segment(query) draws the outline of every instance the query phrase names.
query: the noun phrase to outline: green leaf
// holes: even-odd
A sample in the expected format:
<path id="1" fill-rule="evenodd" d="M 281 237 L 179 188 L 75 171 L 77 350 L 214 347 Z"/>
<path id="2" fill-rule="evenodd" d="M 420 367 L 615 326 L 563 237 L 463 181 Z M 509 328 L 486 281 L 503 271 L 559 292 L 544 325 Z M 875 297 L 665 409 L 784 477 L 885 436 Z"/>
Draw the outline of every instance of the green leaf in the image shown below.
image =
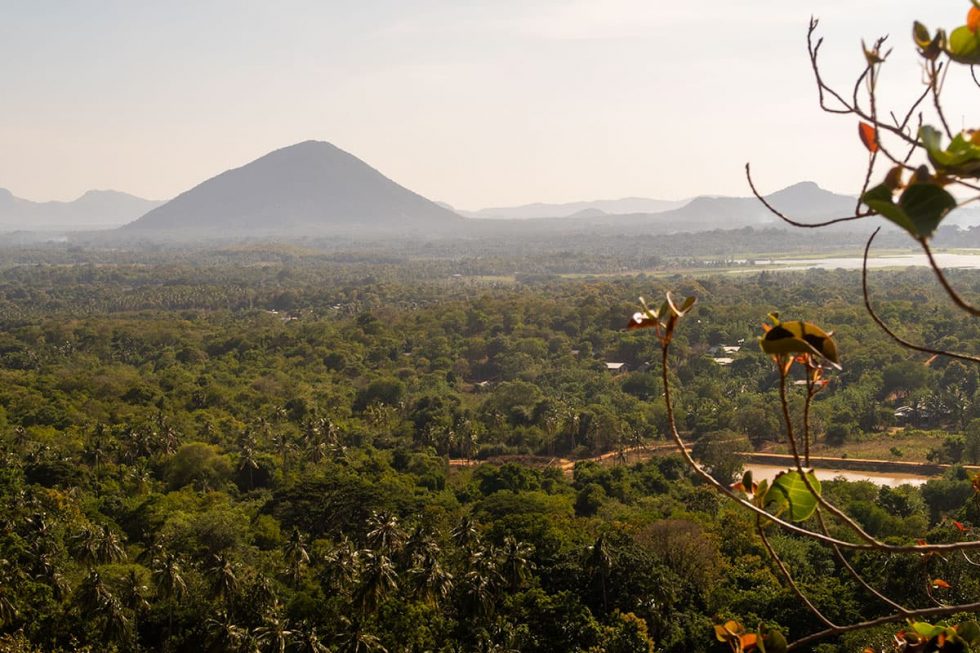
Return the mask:
<path id="1" fill-rule="evenodd" d="M 945 626 L 939 625 L 933 625 L 926 622 L 913 622 L 911 625 L 914 631 L 917 634 L 926 639 L 931 639 L 946 631 Z"/>
<path id="2" fill-rule="evenodd" d="M 920 130 L 920 139 L 927 152 L 930 161 L 939 172 L 960 176 L 980 176 L 980 144 L 974 143 L 972 139 L 967 137 L 966 132 L 961 132 L 954 137 L 947 148 L 942 148 L 942 133 L 930 126 L 923 126 Z"/>
<path id="3" fill-rule="evenodd" d="M 764 479 L 758 483 L 756 491 L 753 496 L 753 503 L 760 508 L 765 508 L 765 499 L 768 492 L 768 483 L 767 479 Z"/>
<path id="4" fill-rule="evenodd" d="M 893 200 L 891 190 L 884 184 L 872 188 L 862 196 L 862 202 L 918 239 L 930 237 L 946 215 L 956 207 L 956 200 L 946 191 L 938 185 L 929 183 L 914 183 L 907 187 L 900 197 L 897 205 Z"/>
<path id="5" fill-rule="evenodd" d="M 776 476 L 766 494 L 765 505 L 774 508 L 777 514 L 784 514 L 789 521 L 798 522 L 808 519 L 814 512 L 818 504 L 817 498 L 808 488 L 806 483 L 798 470 L 789 470 Z M 806 477 L 816 493 L 820 494 L 821 488 L 819 481 L 812 470 L 807 470 Z"/>
<path id="6" fill-rule="evenodd" d="M 980 624 L 972 620 L 961 623 L 956 627 L 957 635 L 967 642 L 970 646 L 976 646 L 980 641 Z"/>
<path id="7" fill-rule="evenodd" d="M 947 54 L 952 60 L 969 65 L 976 65 L 980 64 L 980 32 L 973 32 L 968 26 L 964 25 L 955 29 L 949 36 L 946 50 Z"/>
<path id="8" fill-rule="evenodd" d="M 917 183 L 907 187 L 900 197 L 898 204 L 916 228 L 917 235 L 927 238 L 931 236 L 947 214 L 957 206 L 957 202 L 953 196 L 940 186 L 928 183 Z"/>
<path id="9" fill-rule="evenodd" d="M 915 226 L 901 208 L 894 203 L 891 190 L 884 183 L 869 190 L 862 196 L 861 200 L 870 209 L 885 217 L 909 233 L 915 236 L 916 230 Z"/>
<path id="10" fill-rule="evenodd" d="M 927 27 L 916 20 L 913 25 L 913 38 L 915 42 L 920 48 L 924 48 L 928 46 L 931 40 L 931 36 Z"/>
<path id="11" fill-rule="evenodd" d="M 788 649 L 787 641 L 780 631 L 772 629 L 768 631 L 764 638 L 765 644 L 765 650 L 769 653 L 786 653 Z"/>

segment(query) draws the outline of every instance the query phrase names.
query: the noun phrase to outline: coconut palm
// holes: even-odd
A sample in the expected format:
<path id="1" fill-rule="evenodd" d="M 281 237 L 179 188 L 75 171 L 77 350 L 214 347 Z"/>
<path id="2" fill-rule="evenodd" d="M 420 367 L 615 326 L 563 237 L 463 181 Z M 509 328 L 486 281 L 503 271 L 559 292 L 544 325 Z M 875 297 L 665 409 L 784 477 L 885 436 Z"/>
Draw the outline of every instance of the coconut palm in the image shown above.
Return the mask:
<path id="1" fill-rule="evenodd" d="M 506 536 L 500 554 L 500 569 L 512 592 L 518 590 L 528 578 L 534 565 L 530 560 L 530 556 L 533 552 L 533 547 L 526 543 L 520 542 L 511 536 Z"/>
<path id="2" fill-rule="evenodd" d="M 360 576 L 360 584 L 357 591 L 356 600 L 362 611 L 366 613 L 374 611 L 381 602 L 398 588 L 398 577 L 391 559 L 384 554 L 368 551 L 363 554 L 364 562 Z"/>
<path id="3" fill-rule="evenodd" d="M 418 597 L 426 601 L 436 602 L 446 599 L 453 589 L 453 576 L 443 568 L 438 559 L 438 546 L 433 542 L 431 548 L 424 550 L 415 556 L 414 565 L 409 573 L 413 591 Z"/>
<path id="4" fill-rule="evenodd" d="M 175 555 L 167 553 L 153 560 L 153 579 L 157 592 L 161 597 L 169 600 L 167 636 L 169 640 L 172 633 L 174 609 L 176 603 L 182 599 L 186 589 L 186 584 L 183 578 L 183 572 L 179 558 Z"/>
<path id="5" fill-rule="evenodd" d="M 247 444 L 242 447 L 239 457 L 239 463 L 238 465 L 239 471 L 246 471 L 248 475 L 249 489 L 254 489 L 254 474 L 255 470 L 259 469 L 259 463 L 255 449 L 251 444 Z"/>
<path id="6" fill-rule="evenodd" d="M 102 525 L 98 536 L 97 553 L 99 562 L 104 564 L 120 562 L 126 559 L 126 553 L 119 538 L 108 526 Z"/>
<path id="7" fill-rule="evenodd" d="M 322 643 L 320 636 L 318 635 L 316 627 L 304 622 L 298 629 L 293 631 L 294 635 L 293 651 L 297 653 L 330 653 L 329 647 Z"/>
<path id="8" fill-rule="evenodd" d="M 243 629 L 232 621 L 227 612 L 221 611 L 214 617 L 206 620 L 206 627 L 208 634 L 208 652 L 221 653 L 240 650 L 244 634 Z"/>
<path id="9" fill-rule="evenodd" d="M 468 552 L 472 550 L 479 542 L 479 533 L 473 521 L 468 515 L 464 515 L 457 526 L 452 530 L 451 535 L 453 541 L 458 548 Z"/>
<path id="10" fill-rule="evenodd" d="M 340 653 L 387 653 L 387 649 L 382 644 L 379 638 L 363 630 L 360 621 L 356 619 L 352 622 L 344 618 L 343 620 L 346 624 L 345 632 L 340 641 Z"/>
<path id="11" fill-rule="evenodd" d="M 404 543 L 405 535 L 399 525 L 398 519 L 395 515 L 386 512 L 373 512 L 368 521 L 369 532 L 367 534 L 367 541 L 369 546 L 376 551 L 389 556 L 398 552 Z"/>
<path id="12" fill-rule="evenodd" d="M 99 573 L 93 569 L 79 586 L 74 598 L 83 619 L 90 622 L 101 622 L 101 638 L 107 642 L 124 642 L 130 638 L 130 620 L 125 611 L 124 607 L 117 598 L 113 596 L 103 581 Z"/>
<path id="13" fill-rule="evenodd" d="M 310 561 L 310 557 L 305 545 L 302 535 L 298 528 L 294 527 L 290 539 L 285 545 L 283 549 L 284 558 L 289 570 L 290 580 L 295 588 L 298 584 L 304 567 L 308 565 Z"/>
<path id="14" fill-rule="evenodd" d="M 209 583 L 211 597 L 225 600 L 237 594 L 239 589 L 239 581 L 237 575 L 237 565 L 223 555 L 217 554 L 212 556 L 211 563 L 205 570 L 205 575 Z"/>
<path id="15" fill-rule="evenodd" d="M 358 552 L 348 537 L 344 535 L 338 544 L 327 556 L 325 561 L 330 581 L 343 593 L 352 587 L 359 571 L 360 561 Z"/>
<path id="16" fill-rule="evenodd" d="M 146 598 L 146 594 L 148 590 L 143 578 L 136 570 L 131 569 L 123 580 L 121 590 L 121 599 L 123 606 L 132 611 L 137 615 L 142 614 L 149 610 L 150 604 Z"/>
<path id="17" fill-rule="evenodd" d="M 293 632 L 287 629 L 286 620 L 279 615 L 279 608 L 277 604 L 266 616 L 263 625 L 254 630 L 253 634 L 261 649 L 271 653 L 284 653 L 292 638 Z"/>
<path id="18" fill-rule="evenodd" d="M 585 561 L 585 567 L 592 577 L 599 579 L 603 598 L 603 610 L 608 613 L 608 606 L 607 585 L 613 562 L 611 553 L 605 539 L 605 534 L 601 534 L 590 548 L 588 555 Z"/>

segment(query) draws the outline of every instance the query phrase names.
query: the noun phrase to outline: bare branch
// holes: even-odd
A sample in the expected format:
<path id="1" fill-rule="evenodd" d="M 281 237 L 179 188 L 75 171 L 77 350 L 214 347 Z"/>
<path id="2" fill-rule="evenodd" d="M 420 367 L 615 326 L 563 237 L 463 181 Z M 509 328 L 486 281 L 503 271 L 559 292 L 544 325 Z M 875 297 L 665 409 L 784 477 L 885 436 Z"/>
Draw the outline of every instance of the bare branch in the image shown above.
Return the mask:
<path id="1" fill-rule="evenodd" d="M 849 105 L 836 91 L 825 84 L 820 73 L 818 62 L 819 50 L 823 42 L 822 38 L 818 39 L 816 43 L 813 42 L 813 36 L 820 21 L 811 15 L 807 36 L 807 43 L 810 60 L 818 90 L 820 107 L 824 111 L 829 113 L 848 114 L 854 112 L 854 108 Z M 844 108 L 842 109 L 829 107 L 826 102 L 825 94 L 828 94 L 835 98 Z"/>
<path id="2" fill-rule="evenodd" d="M 980 609 L 980 602 L 973 603 L 917 609 L 902 613 L 891 614 L 862 622 L 827 629 L 807 636 L 788 644 L 787 650 L 795 650 L 807 647 L 811 644 L 822 639 L 847 632 L 872 628 L 879 625 L 901 621 L 907 619 L 948 615 L 963 612 L 975 612 Z"/>
<path id="3" fill-rule="evenodd" d="M 835 545 L 831 547 L 839 561 L 853 578 L 867 591 L 881 601 L 885 603 L 895 610 L 906 615 L 909 613 L 909 609 L 899 604 L 877 590 L 867 582 L 864 578 L 850 563 L 846 558 L 840 548 Z M 823 533 L 829 536 L 829 529 L 818 506 L 816 510 L 816 514 Z M 967 557 L 967 555 L 964 551 L 962 556 Z"/>
<path id="4" fill-rule="evenodd" d="M 913 343 L 899 336 L 893 331 L 888 326 L 875 312 L 871 304 L 868 289 L 868 270 L 867 266 L 870 248 L 876 236 L 881 228 L 879 227 L 872 233 L 867 242 L 864 251 L 862 269 L 862 288 L 865 307 L 871 318 L 883 331 L 899 344 L 906 348 L 924 353 L 943 356 L 976 363 L 980 363 L 980 357 L 924 347 Z"/>
<path id="5" fill-rule="evenodd" d="M 794 593 L 818 619 L 831 629 L 839 628 L 838 626 L 828 619 L 812 602 L 809 598 L 799 587 L 786 566 L 773 548 L 764 531 L 763 524 L 760 517 L 756 516 L 756 523 L 757 531 L 769 555 L 776 564 L 786 582 Z"/>
<path id="6" fill-rule="evenodd" d="M 857 536 L 874 546 L 884 546 L 884 543 L 879 542 L 875 537 L 868 533 L 856 522 L 838 508 L 826 500 L 818 490 L 813 486 L 802 465 L 797 446 L 790 414 L 786 389 L 787 370 L 778 359 L 777 363 L 780 379 L 779 392 L 781 407 L 786 429 L 787 439 L 799 474 L 808 491 L 813 495 L 817 502 L 853 531 Z"/>
<path id="7" fill-rule="evenodd" d="M 848 221 L 858 220 L 874 214 L 870 212 L 858 213 L 854 215 L 830 220 L 818 223 L 803 223 L 790 218 L 772 206 L 757 190 L 751 177 L 750 164 L 746 163 L 745 167 L 747 179 L 753 194 L 772 214 L 791 225 L 806 228 L 817 228 Z"/>
<path id="8" fill-rule="evenodd" d="M 701 479 L 736 503 L 786 530 L 812 539 L 827 545 L 837 545 L 843 549 L 856 550 L 872 550 L 893 553 L 922 554 L 975 549 L 980 549 L 980 540 L 954 543 L 893 545 L 878 542 L 872 543 L 855 543 L 842 540 L 795 525 L 767 512 L 749 501 L 739 496 L 727 486 L 716 479 L 693 459 L 687 445 L 677 430 L 673 409 L 669 377 L 669 344 L 661 346 L 662 378 L 664 385 L 664 396 L 669 432 L 685 461 Z"/>
<path id="9" fill-rule="evenodd" d="M 930 62 L 929 73 L 929 88 L 932 94 L 934 107 L 946 133 L 948 138 L 953 139 L 953 133 L 946 119 L 941 105 L 940 94 L 942 83 L 939 76 L 945 78 L 945 74 L 942 63 L 938 63 L 934 60 Z"/>
<path id="10" fill-rule="evenodd" d="M 949 283 L 942 269 L 936 262 L 930 247 L 926 239 L 922 237 L 919 241 L 928 258 L 930 266 L 935 273 L 939 281 L 951 299 L 958 307 L 974 316 L 980 316 L 980 310 L 966 302 L 952 287 Z"/>

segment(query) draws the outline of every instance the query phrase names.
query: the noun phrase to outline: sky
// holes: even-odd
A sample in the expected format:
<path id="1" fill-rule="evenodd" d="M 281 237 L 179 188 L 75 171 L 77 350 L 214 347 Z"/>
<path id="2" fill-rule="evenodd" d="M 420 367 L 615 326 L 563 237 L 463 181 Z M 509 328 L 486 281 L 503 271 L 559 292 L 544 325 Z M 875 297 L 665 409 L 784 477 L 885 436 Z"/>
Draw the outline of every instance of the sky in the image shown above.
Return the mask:
<path id="1" fill-rule="evenodd" d="M 969 5 L 965 0 L 861 0 L 707 0 L 697 3 L 657 0 L 177 0 L 0 0 L 0 187 L 31 200 L 71 200 L 90 189 L 116 189 L 152 199 L 167 199 L 229 168 L 238 167 L 274 149 L 311 139 L 331 141 L 415 192 L 463 209 L 634 196 L 680 199 L 701 194 L 748 195 L 742 166 L 749 160 L 761 191 L 770 192 L 805 179 L 837 192 L 857 193 L 866 159 L 854 119 L 820 112 L 804 43 L 810 14 L 819 16 L 827 80 L 848 91 L 864 63 L 859 43 L 888 32 L 894 50 L 880 87 L 884 105 L 898 107 L 920 88 L 921 71 L 908 34 L 915 18 L 932 27 L 961 25 Z M 977 122 L 976 95 L 962 69 L 946 80 L 948 119 L 955 128 Z"/>

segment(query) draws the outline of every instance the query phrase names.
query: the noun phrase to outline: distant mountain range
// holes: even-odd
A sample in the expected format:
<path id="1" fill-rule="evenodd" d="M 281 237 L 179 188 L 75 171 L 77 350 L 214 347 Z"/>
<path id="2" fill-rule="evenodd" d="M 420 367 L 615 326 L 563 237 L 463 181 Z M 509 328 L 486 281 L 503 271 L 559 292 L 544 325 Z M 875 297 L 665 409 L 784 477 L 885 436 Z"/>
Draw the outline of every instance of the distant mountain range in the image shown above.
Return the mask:
<path id="1" fill-rule="evenodd" d="M 637 198 L 491 208 L 459 213 L 448 205 L 433 202 L 397 184 L 358 158 L 326 142 L 308 141 L 274 151 L 241 167 L 223 172 L 163 204 L 112 191 L 90 191 L 74 202 L 28 202 L 0 189 L 0 230 L 42 231 L 56 229 L 71 231 L 123 225 L 114 232 L 119 238 L 155 240 L 224 239 L 267 237 L 341 236 L 346 238 L 451 237 L 473 238 L 563 234 L 661 234 L 759 227 L 787 226 L 753 197 L 700 196 L 684 202 Z M 766 196 L 773 207 L 800 221 L 815 221 L 850 215 L 855 209 L 856 199 L 827 191 L 810 182 L 802 182 Z M 980 224 L 980 209 L 966 209 L 950 217 L 950 224 L 969 226 Z"/>
<path id="2" fill-rule="evenodd" d="M 185 237 L 194 233 L 224 237 L 240 235 L 283 235 L 335 233 L 339 232 L 359 235 L 400 234 L 437 235 L 456 228 L 464 221 L 462 217 L 399 185 L 354 156 L 326 142 L 306 141 L 268 154 L 242 167 L 227 171 L 198 185 L 121 229 L 126 233 Z"/>
<path id="3" fill-rule="evenodd" d="M 443 205 L 469 218 L 494 219 L 522 219 L 578 217 L 594 217 L 605 214 L 617 215 L 639 213 L 655 213 L 681 207 L 690 200 L 671 201 L 656 199 L 631 197 L 622 199 L 585 201 L 558 204 L 538 203 L 509 207 L 486 208 L 474 211 L 456 209 L 448 205 Z"/>
<path id="4" fill-rule="evenodd" d="M 16 197 L 10 191 L 0 188 L 0 230 L 25 230 L 36 231 L 59 230 L 76 230 L 117 227 L 131 222 L 162 203 L 137 197 L 129 194 L 110 190 L 101 191 L 95 190 L 87 192 L 77 199 L 69 202 L 50 201 L 46 202 L 36 202 Z"/>

